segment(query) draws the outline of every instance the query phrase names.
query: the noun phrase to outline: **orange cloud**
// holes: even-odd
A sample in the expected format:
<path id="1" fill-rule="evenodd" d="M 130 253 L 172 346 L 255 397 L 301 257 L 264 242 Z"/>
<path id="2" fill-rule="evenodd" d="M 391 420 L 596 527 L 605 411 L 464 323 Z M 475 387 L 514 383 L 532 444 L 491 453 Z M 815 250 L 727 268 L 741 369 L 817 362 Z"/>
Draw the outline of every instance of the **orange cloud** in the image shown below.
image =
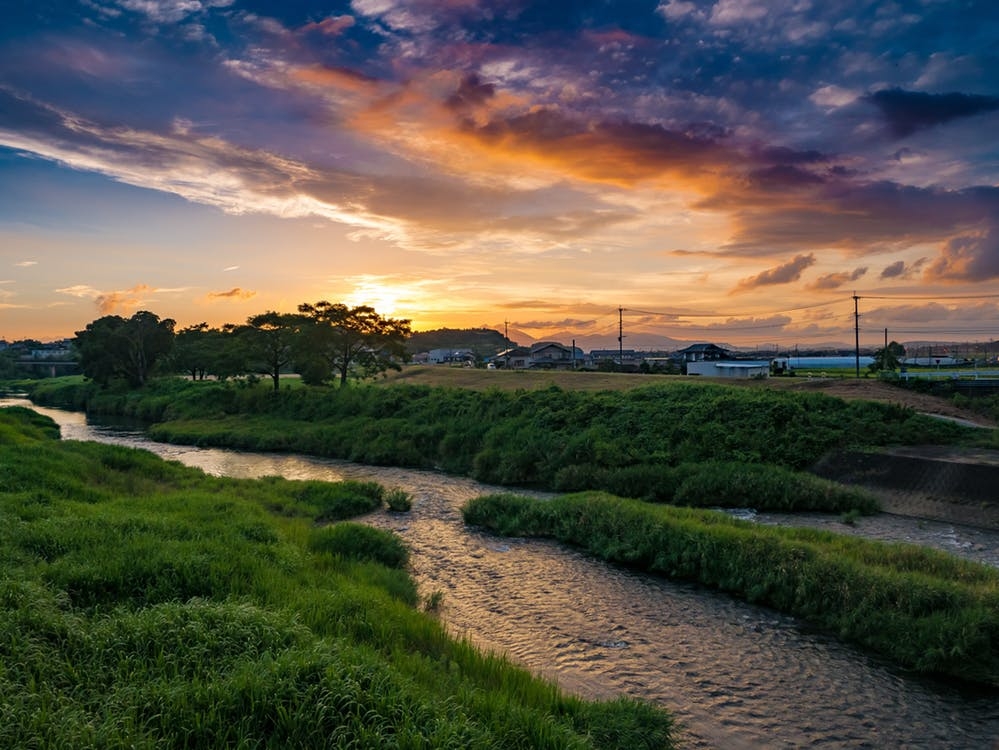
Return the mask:
<path id="1" fill-rule="evenodd" d="M 136 309 L 145 302 L 145 295 L 155 290 L 151 286 L 140 284 L 127 290 L 101 293 L 96 296 L 95 302 L 101 315 L 111 315 Z"/>
<path id="2" fill-rule="evenodd" d="M 224 299 L 248 300 L 256 296 L 256 292 L 251 290 L 246 290 L 236 287 L 227 291 L 219 292 L 210 292 L 207 296 L 209 300 Z"/>

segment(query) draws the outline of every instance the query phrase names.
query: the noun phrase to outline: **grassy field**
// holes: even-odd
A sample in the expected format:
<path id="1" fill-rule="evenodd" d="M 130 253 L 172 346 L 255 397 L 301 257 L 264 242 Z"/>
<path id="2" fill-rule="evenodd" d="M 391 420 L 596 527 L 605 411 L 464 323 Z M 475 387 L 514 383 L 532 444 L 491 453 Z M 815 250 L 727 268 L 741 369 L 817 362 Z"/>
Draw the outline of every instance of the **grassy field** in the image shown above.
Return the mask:
<path id="1" fill-rule="evenodd" d="M 60 442 L 55 424 L 26 409 L 0 409 L 0 747 L 97 749 L 248 748 L 579 748 L 672 748 L 672 720 L 664 711 L 632 700 L 584 703 L 505 661 L 448 637 L 440 623 L 419 609 L 419 596 L 405 567 L 406 551 L 394 535 L 344 520 L 382 506 L 386 494 L 378 484 L 219 479 L 141 451 L 94 443 Z"/>

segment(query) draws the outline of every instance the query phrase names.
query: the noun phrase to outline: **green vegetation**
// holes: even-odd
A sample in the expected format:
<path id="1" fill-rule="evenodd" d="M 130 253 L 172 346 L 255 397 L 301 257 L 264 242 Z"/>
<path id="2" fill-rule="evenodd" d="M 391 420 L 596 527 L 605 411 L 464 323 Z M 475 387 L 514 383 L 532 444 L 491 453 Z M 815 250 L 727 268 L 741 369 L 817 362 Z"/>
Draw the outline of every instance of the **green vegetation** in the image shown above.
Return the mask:
<path id="1" fill-rule="evenodd" d="M 486 527 L 500 534 L 550 537 L 576 545 L 601 558 L 678 579 L 695 581 L 802 618 L 913 670 L 999 686 L 999 571 L 918 546 L 879 543 L 811 529 L 757 526 L 717 512 L 656 506 L 599 493 L 580 493 L 547 501 L 512 495 L 495 495 L 473 499 L 462 509 L 466 523 Z"/>
<path id="2" fill-rule="evenodd" d="M 165 441 L 269 451 L 292 451 L 343 458 L 363 463 L 439 469 L 499 485 L 540 487 L 560 491 L 599 489 L 623 496 L 696 505 L 718 505 L 724 496 L 763 510 L 874 511 L 877 505 L 865 493 L 835 487 L 800 473 L 831 449 L 919 443 L 949 444 L 981 439 L 982 432 L 919 414 L 896 404 L 842 400 L 819 393 L 671 381 L 625 391 L 582 392 L 557 388 L 511 391 L 434 388 L 404 384 L 337 389 L 298 387 L 274 391 L 261 385 L 161 379 L 140 390 L 99 390 L 89 385 L 41 382 L 31 396 L 42 403 L 88 408 L 89 412 L 137 417 L 153 424 L 150 436 Z"/>
<path id="3" fill-rule="evenodd" d="M 394 536 L 346 522 L 317 527 L 321 519 L 343 518 L 380 504 L 378 486 L 362 483 L 328 485 L 271 478 L 257 481 L 213 478 L 145 452 L 94 443 L 58 442 L 52 423 L 25 409 L 4 409 L 0 417 L 0 747 L 145 748 L 219 747 L 304 748 L 671 748 L 671 718 L 651 706 L 624 699 L 592 704 L 562 694 L 555 686 L 447 636 L 439 622 L 416 609 L 416 589 L 404 568 L 405 551 Z"/>

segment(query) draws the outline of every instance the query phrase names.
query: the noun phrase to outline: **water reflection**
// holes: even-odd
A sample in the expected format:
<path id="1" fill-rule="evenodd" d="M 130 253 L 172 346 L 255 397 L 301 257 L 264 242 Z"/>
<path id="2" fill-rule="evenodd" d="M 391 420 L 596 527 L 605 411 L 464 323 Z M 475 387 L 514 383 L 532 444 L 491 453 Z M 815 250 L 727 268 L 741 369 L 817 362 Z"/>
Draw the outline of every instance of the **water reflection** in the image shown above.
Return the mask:
<path id="1" fill-rule="evenodd" d="M 458 509 L 469 497 L 496 490 L 466 479 L 425 472 L 366 466 L 302 456 L 262 454 L 151 443 L 135 428 L 88 423 L 81 414 L 38 408 L 61 423 L 64 439 L 96 440 L 141 447 L 216 475 L 243 477 L 279 475 L 297 479 L 366 479 L 404 488 L 414 496 L 413 512 L 403 515 L 373 513 L 367 522 L 397 531 L 411 547 L 413 572 L 424 593 L 443 592 L 443 619 L 451 631 L 483 647 L 493 649 L 587 697 L 607 697 L 626 694 L 658 702 L 672 710 L 685 727 L 685 748 L 882 748 L 999 749 L 999 716 L 994 695 L 970 692 L 939 682 L 915 679 L 778 614 L 696 587 L 631 573 L 545 540 L 503 539 L 465 528 Z"/>

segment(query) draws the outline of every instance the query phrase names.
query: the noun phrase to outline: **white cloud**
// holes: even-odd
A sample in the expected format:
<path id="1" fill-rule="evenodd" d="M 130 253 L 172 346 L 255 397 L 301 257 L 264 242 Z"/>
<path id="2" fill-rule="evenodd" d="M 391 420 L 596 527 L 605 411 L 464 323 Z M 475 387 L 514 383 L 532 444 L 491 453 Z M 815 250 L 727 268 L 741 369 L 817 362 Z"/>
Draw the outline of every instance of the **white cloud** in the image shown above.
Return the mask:
<path id="1" fill-rule="evenodd" d="M 235 0 L 118 0 L 118 4 L 125 9 L 145 15 L 152 21 L 156 23 L 176 23 L 193 15 L 199 14 L 210 8 L 229 7 Z"/>
<path id="2" fill-rule="evenodd" d="M 719 0 L 712 9 L 710 20 L 713 25 L 729 26 L 762 19 L 767 15 L 769 9 L 764 5 L 758 4 L 752 0 Z"/>
<path id="3" fill-rule="evenodd" d="M 33 266 L 37 265 L 37 261 L 28 260 L 22 261 L 14 263 L 14 266 L 24 268 Z"/>
<path id="4" fill-rule="evenodd" d="M 809 96 L 809 100 L 820 107 L 828 109 L 834 109 L 849 105 L 855 101 L 861 93 L 859 92 L 834 85 L 827 85 L 816 90 Z"/>
<path id="5" fill-rule="evenodd" d="M 661 2 L 657 9 L 658 13 L 671 20 L 676 20 L 696 12 L 696 5 L 692 2 L 681 0 L 670 0 L 667 2 Z"/>
<path id="6" fill-rule="evenodd" d="M 56 289 L 55 292 L 79 298 L 89 298 L 96 299 L 102 292 L 88 285 L 84 285 L 80 284 Z"/>

